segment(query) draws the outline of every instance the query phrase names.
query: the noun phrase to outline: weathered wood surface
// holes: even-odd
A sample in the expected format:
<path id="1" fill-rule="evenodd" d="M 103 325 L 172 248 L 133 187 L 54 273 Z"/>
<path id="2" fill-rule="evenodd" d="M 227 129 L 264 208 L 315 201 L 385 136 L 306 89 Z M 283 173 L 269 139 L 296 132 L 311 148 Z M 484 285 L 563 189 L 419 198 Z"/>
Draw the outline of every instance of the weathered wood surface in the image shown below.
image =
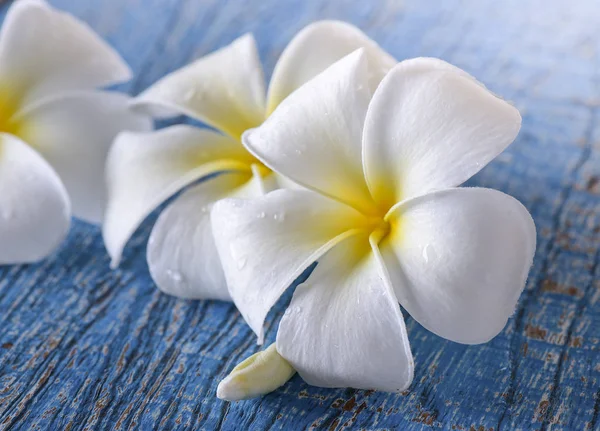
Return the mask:
<path id="1" fill-rule="evenodd" d="M 407 324 L 416 362 L 416 378 L 410 390 L 400 395 L 350 390 L 327 390 L 306 386 L 298 376 L 278 391 L 261 399 L 231 404 L 215 399 L 216 384 L 235 364 L 257 350 L 253 336 L 234 307 L 226 303 L 183 301 L 160 294 L 149 277 L 145 261 L 145 242 L 154 217 L 134 236 L 120 269 L 111 273 L 98 228 L 78 222 L 59 252 L 39 265 L 0 267 L 0 429 L 98 430 L 103 429 L 340 429 L 573 430 L 600 429 L 600 106 L 600 4 L 595 0 L 422 1 L 418 0 L 54 0 L 54 4 L 86 20 L 124 55 L 138 76 L 123 89 L 136 94 L 163 75 L 251 30 L 256 36 L 268 76 L 283 47 L 297 30 L 314 19 L 337 18 L 356 23 L 399 59 L 422 55 L 441 57 L 464 68 L 522 109 L 523 129 L 515 144 L 469 183 L 504 190 L 521 200 L 531 211 L 538 227 L 539 247 L 527 287 L 516 313 L 502 333 L 488 344 L 470 347 L 451 343 L 429 333 L 408 317 Z M 269 338 L 273 339 L 282 306 L 268 318 Z"/>

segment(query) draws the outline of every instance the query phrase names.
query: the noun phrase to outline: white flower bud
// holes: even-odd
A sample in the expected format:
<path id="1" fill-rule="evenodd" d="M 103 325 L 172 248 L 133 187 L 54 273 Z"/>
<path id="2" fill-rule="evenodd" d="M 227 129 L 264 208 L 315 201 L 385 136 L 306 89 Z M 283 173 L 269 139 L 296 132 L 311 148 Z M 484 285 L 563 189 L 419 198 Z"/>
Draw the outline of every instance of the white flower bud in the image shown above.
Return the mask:
<path id="1" fill-rule="evenodd" d="M 226 378 L 219 383 L 217 390 L 217 397 L 224 400 L 231 401 L 235 401 L 247 399 L 263 395 L 273 391 L 281 386 L 291 378 L 295 373 L 294 369 L 277 351 L 273 342 L 266 350 L 258 352 L 248 358 L 236 366 Z"/>

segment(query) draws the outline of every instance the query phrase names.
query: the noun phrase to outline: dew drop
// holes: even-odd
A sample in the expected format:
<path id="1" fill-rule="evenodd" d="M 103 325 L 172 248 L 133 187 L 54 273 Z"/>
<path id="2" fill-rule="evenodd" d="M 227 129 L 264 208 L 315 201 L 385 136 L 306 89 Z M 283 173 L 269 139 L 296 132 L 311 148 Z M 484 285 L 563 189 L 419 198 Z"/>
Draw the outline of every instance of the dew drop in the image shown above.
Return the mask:
<path id="1" fill-rule="evenodd" d="M 239 258 L 237 262 L 238 269 L 243 269 L 245 267 L 247 260 L 246 258 Z"/>
<path id="2" fill-rule="evenodd" d="M 178 271 L 170 269 L 168 269 L 167 272 L 167 276 L 173 281 L 178 284 L 183 282 L 183 278 L 182 274 Z"/>
<path id="3" fill-rule="evenodd" d="M 265 218 L 265 214 L 266 216 L 265 212 L 260 212 L 257 217 L 260 218 Z"/>
<path id="4" fill-rule="evenodd" d="M 427 244 L 423 249 L 422 255 L 424 260 L 425 260 L 425 263 L 429 263 L 437 258 L 437 254 L 433 245 L 431 244 Z"/>
<path id="5" fill-rule="evenodd" d="M 189 89 L 191 90 L 186 91 L 184 95 L 184 99 L 189 102 L 190 101 L 195 97 L 196 93 L 197 92 L 193 89 Z"/>

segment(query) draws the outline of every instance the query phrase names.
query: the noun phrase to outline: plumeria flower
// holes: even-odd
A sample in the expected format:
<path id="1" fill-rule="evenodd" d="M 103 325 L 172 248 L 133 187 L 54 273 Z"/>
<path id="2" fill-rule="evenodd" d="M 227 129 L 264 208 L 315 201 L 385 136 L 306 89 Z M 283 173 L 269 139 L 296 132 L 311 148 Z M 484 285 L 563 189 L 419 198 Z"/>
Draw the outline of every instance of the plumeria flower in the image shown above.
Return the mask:
<path id="1" fill-rule="evenodd" d="M 466 344 L 486 343 L 503 329 L 524 286 L 535 250 L 536 231 L 530 214 L 517 200 L 498 191 L 481 188 L 457 188 L 505 149 L 517 137 L 521 121 L 519 112 L 464 72 L 440 60 L 421 58 L 404 61 L 395 66 L 372 94 L 366 56 L 360 50 L 345 57 L 289 96 L 259 128 L 244 133 L 243 142 L 249 151 L 271 169 L 304 186 L 308 190 L 278 190 L 256 199 L 229 199 L 218 202 L 212 210 L 213 230 L 232 298 L 262 344 L 264 317 L 290 284 L 317 259 L 319 263 L 306 282 L 298 286 L 278 328 L 275 350 L 310 384 L 325 387 L 347 387 L 398 392 L 408 387 L 413 377 L 413 360 L 399 303 L 425 328 L 447 339 Z"/>
<path id="2" fill-rule="evenodd" d="M 131 72 L 119 55 L 96 35 L 88 26 L 67 14 L 57 11 L 41 0 L 19 0 L 8 10 L 0 35 L 0 264 L 27 263 L 44 258 L 58 246 L 68 231 L 72 214 L 86 221 L 97 223 L 101 221 L 104 208 L 104 163 L 112 140 L 122 130 L 147 130 L 152 126 L 147 118 L 129 111 L 127 97 L 121 94 L 93 91 L 98 87 L 125 81 L 131 78 Z"/>
<path id="3" fill-rule="evenodd" d="M 161 118 L 182 113 L 213 127 L 216 131 L 178 124 L 152 133 L 124 133 L 116 140 L 107 164 L 107 178 L 110 199 L 103 229 L 104 240 L 114 268 L 119 264 L 124 246 L 144 218 L 172 195 L 202 178 L 212 175 L 211 179 L 192 186 L 175 199 L 161 214 L 152 230 L 147 249 L 147 258 L 151 276 L 162 291 L 185 298 L 230 300 L 222 269 L 212 236 L 209 211 L 213 203 L 225 197 L 246 197 L 259 196 L 272 189 L 294 185 L 275 174 L 242 146 L 240 139 L 243 132 L 260 125 L 286 97 L 305 82 L 357 48 L 363 47 L 374 65 L 368 84 L 375 86 L 381 78 L 397 62 L 357 28 L 343 22 L 323 21 L 310 25 L 297 34 L 282 54 L 274 70 L 267 97 L 265 93 L 263 74 L 254 39 L 251 35 L 242 36 L 229 45 L 165 77 L 141 94 L 134 102 L 137 108 Z"/>

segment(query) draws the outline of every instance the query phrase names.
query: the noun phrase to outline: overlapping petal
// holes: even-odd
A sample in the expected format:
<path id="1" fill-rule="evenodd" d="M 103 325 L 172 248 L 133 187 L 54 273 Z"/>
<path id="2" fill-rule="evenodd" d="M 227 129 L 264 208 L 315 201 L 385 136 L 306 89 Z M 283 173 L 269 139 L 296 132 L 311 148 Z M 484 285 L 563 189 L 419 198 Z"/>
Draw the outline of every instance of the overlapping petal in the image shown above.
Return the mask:
<path id="1" fill-rule="evenodd" d="M 277 190 L 261 198 L 249 200 L 229 199 L 219 201 L 214 205 L 211 215 L 214 236 L 232 298 L 247 322 L 258 336 L 260 344 L 263 340 L 263 323 L 267 313 L 281 295 L 302 272 L 325 252 L 347 235 L 352 233 L 351 229 L 365 224 L 365 217 L 350 207 L 310 191 L 294 190 Z"/>
<path id="2" fill-rule="evenodd" d="M 262 124 L 265 114 L 265 99 L 264 78 L 253 35 L 247 34 L 234 41 L 229 45 L 206 56 L 164 77 L 137 97 L 135 101 L 136 106 L 157 116 L 170 116 L 175 113 L 184 114 L 204 122 L 238 139 L 245 130 Z"/>
<path id="3" fill-rule="evenodd" d="M 516 199 L 493 189 L 459 188 L 436 192 L 401 204 L 388 216 L 394 227 L 390 236 L 380 243 L 381 253 L 398 298 L 403 307 L 423 326 L 442 337 L 461 343 L 473 344 L 487 341 L 500 332 L 513 312 L 520 294 L 524 287 L 533 258 L 536 242 L 535 226 L 529 213 Z"/>
<path id="4" fill-rule="evenodd" d="M 47 256 L 57 247 L 67 234 L 70 223 L 70 205 L 66 191 L 58 176 L 46 161 L 34 150 L 19 139 L 11 135 L 0 134 L 0 265 L 35 262 Z"/>
<path id="5" fill-rule="evenodd" d="M 28 106 L 42 99 L 55 96 L 71 90 L 90 90 L 98 87 L 130 80 L 131 71 L 114 49 L 101 39 L 89 26 L 70 15 L 50 7 L 44 0 L 20 0 L 9 9 L 0 33 L 0 88 L 2 92 L 2 103 L 15 103 L 6 99 L 18 98 L 23 106 Z"/>
<path id="6" fill-rule="evenodd" d="M 106 172 L 109 198 L 103 226 L 103 234 L 106 247 L 112 259 L 112 266 L 118 266 L 124 245 L 144 218 L 159 205 L 172 195 L 184 187 L 205 176 L 216 172 L 232 170 L 249 171 L 252 159 L 239 143 L 231 138 L 211 131 L 183 125 L 178 125 L 150 133 L 134 133 L 126 132 L 118 136 L 107 158 Z"/>
<path id="7" fill-rule="evenodd" d="M 373 205 L 362 170 L 361 147 L 364 120 L 371 95 L 368 83 L 368 67 L 366 58 L 362 50 L 358 50 L 333 65 L 285 99 L 260 128 L 247 131 L 243 137 L 244 145 L 257 157 L 274 170 L 300 184 L 368 212 Z"/>
<path id="8" fill-rule="evenodd" d="M 323 387 L 348 387 L 396 392 L 408 388 L 413 377 L 413 361 L 402 315 L 397 301 L 391 289 L 384 283 L 380 266 L 370 248 L 367 233 L 345 239 L 324 255 L 308 280 L 296 289 L 291 303 L 281 321 L 277 336 L 277 349 L 282 356 L 289 361 L 307 383 Z"/>
<path id="9" fill-rule="evenodd" d="M 412 59 L 398 64 L 383 80 L 374 95 L 367 114 L 364 137 L 364 166 L 369 187 L 375 199 L 384 207 L 388 208 L 397 202 L 432 191 L 459 185 L 476 173 L 513 142 L 520 128 L 521 119 L 518 111 L 509 104 L 492 94 L 470 76 L 454 67 L 435 59 Z"/>
<path id="10" fill-rule="evenodd" d="M 358 49 L 363 47 L 369 62 L 368 80 L 370 88 L 373 92 L 385 74 L 396 64 L 396 60 L 388 54 L 375 42 L 355 26 L 341 21 L 324 20 L 313 23 L 305 27 L 295 36 L 282 53 L 274 69 L 269 89 L 267 111 L 270 115 L 287 96 L 340 59 Z"/>
<path id="11" fill-rule="evenodd" d="M 223 174 L 191 188 L 175 199 L 161 214 L 153 228 L 148 244 L 147 259 L 151 275 L 159 288 L 165 293 L 185 298 L 231 300 L 213 237 L 210 219 L 210 211 L 214 202 L 226 197 L 256 197 L 262 195 L 259 178 L 253 177 L 247 172 Z"/>
<path id="12" fill-rule="evenodd" d="M 34 147 L 52 166 L 58 174 L 66 188 L 72 203 L 74 215 L 92 223 L 101 223 L 106 202 L 104 167 L 108 151 L 116 135 L 124 130 L 146 131 L 151 129 L 151 122 L 147 117 L 132 112 L 129 107 L 129 98 L 121 94 L 102 92 L 85 92 L 52 99 L 26 112 L 18 119 L 21 125 L 19 136 L 26 142 Z"/>

